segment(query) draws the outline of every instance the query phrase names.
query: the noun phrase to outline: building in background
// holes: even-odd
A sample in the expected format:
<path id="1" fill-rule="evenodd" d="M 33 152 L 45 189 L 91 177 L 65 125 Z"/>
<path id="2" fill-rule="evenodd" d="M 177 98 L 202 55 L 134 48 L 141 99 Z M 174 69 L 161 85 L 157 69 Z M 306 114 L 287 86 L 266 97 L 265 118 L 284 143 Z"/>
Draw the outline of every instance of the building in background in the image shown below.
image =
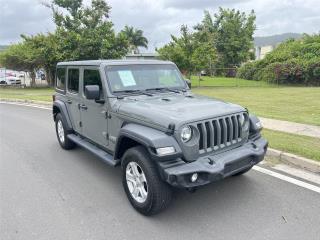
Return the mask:
<path id="1" fill-rule="evenodd" d="M 267 45 L 265 46 L 256 46 L 255 49 L 255 59 L 258 60 L 263 59 L 266 55 L 266 54 L 270 52 L 277 47 L 274 45 Z"/>
<path id="2" fill-rule="evenodd" d="M 302 34 L 296 33 L 286 33 L 282 34 L 276 35 L 261 37 L 255 37 L 254 40 L 254 45 L 255 59 L 258 60 L 263 59 L 267 54 L 268 53 L 272 51 L 281 43 L 289 39 L 297 39 L 302 37 Z"/>

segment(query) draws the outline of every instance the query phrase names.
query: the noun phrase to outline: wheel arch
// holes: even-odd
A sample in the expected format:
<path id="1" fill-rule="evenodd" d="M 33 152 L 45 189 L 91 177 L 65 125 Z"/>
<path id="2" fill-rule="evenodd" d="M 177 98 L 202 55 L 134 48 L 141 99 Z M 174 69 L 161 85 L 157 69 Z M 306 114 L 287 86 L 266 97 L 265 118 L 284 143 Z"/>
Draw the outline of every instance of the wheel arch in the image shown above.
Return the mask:
<path id="1" fill-rule="evenodd" d="M 136 146 L 144 146 L 143 143 L 140 142 L 128 136 L 123 135 L 122 137 L 121 135 L 117 143 L 116 148 L 115 154 L 114 158 L 117 159 L 121 159 L 125 152 L 129 149 Z"/>
<path id="2" fill-rule="evenodd" d="M 67 129 L 65 129 L 69 131 L 73 130 L 72 123 L 71 123 L 67 108 L 65 104 L 61 101 L 59 100 L 55 100 L 57 101 L 54 101 L 52 110 L 53 116 L 54 121 L 55 121 L 57 114 L 60 113 L 62 117 Z"/>
<path id="3" fill-rule="evenodd" d="M 123 155 L 129 148 L 140 145 L 146 148 L 146 150 L 151 154 L 151 158 L 160 160 L 163 159 L 174 158 L 181 155 L 181 151 L 180 147 L 176 141 L 173 136 L 170 136 L 163 132 L 159 130 L 144 126 L 131 123 L 133 124 L 126 124 L 120 129 L 119 136 L 116 143 L 114 158 L 117 159 L 121 159 Z M 172 146 L 175 148 L 176 152 L 175 154 L 161 158 L 157 156 L 155 150 L 161 147 L 167 147 Z"/>

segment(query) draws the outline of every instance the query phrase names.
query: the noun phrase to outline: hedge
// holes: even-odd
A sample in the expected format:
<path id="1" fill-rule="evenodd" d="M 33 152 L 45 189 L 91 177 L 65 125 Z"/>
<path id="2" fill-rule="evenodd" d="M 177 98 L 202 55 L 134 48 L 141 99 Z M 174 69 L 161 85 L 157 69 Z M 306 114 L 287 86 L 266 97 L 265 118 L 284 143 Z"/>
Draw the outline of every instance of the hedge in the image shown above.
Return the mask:
<path id="1" fill-rule="evenodd" d="M 320 86 L 320 35 L 309 36 L 305 35 L 302 39 L 296 40 L 290 40 L 281 44 L 272 52 L 267 55 L 264 59 L 252 62 L 248 62 L 240 67 L 237 72 L 237 77 L 252 80 L 266 81 L 271 83 L 288 84 L 295 84 L 311 86 Z"/>

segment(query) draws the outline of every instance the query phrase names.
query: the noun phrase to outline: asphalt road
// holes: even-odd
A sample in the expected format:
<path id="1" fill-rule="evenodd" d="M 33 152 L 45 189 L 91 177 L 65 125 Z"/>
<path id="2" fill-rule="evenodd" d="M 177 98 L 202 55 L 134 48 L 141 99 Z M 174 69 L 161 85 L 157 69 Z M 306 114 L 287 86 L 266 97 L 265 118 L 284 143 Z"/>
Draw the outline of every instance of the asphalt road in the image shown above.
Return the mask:
<path id="1" fill-rule="evenodd" d="M 165 212 L 149 218 L 141 215 L 132 208 L 127 200 L 121 185 L 121 169 L 107 166 L 89 153 L 79 148 L 69 151 L 62 150 L 59 146 L 55 135 L 51 112 L 47 110 L 13 105 L 0 104 L 0 132 L 1 136 L 0 151 L 0 185 L 1 189 L 0 202 L 0 239 L 46 239 L 196 239 L 255 239 L 309 239 L 320 239 L 320 194 L 253 170 L 241 177 L 227 179 L 203 188 L 192 194 L 182 190 L 175 192 L 173 202 Z"/>

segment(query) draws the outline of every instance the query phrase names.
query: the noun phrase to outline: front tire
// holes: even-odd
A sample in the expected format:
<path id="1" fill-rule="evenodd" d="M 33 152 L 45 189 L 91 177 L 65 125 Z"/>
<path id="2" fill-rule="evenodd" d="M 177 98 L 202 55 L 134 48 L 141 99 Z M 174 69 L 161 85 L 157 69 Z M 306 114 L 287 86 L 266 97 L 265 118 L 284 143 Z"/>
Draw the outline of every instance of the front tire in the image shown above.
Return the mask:
<path id="1" fill-rule="evenodd" d="M 148 153 L 145 148 L 141 146 L 138 146 L 128 149 L 125 153 L 122 159 L 122 172 L 123 170 L 122 180 L 123 186 L 127 196 L 132 206 L 140 213 L 147 216 L 156 214 L 165 209 L 171 201 L 172 193 L 170 186 L 161 180 L 157 169 L 155 165 L 151 160 Z"/>
<path id="2" fill-rule="evenodd" d="M 75 143 L 70 140 L 67 136 L 68 132 L 65 127 L 65 124 L 61 114 L 59 112 L 56 116 L 55 120 L 56 132 L 57 138 L 60 145 L 63 149 L 68 150 L 72 149 L 75 147 Z"/>

